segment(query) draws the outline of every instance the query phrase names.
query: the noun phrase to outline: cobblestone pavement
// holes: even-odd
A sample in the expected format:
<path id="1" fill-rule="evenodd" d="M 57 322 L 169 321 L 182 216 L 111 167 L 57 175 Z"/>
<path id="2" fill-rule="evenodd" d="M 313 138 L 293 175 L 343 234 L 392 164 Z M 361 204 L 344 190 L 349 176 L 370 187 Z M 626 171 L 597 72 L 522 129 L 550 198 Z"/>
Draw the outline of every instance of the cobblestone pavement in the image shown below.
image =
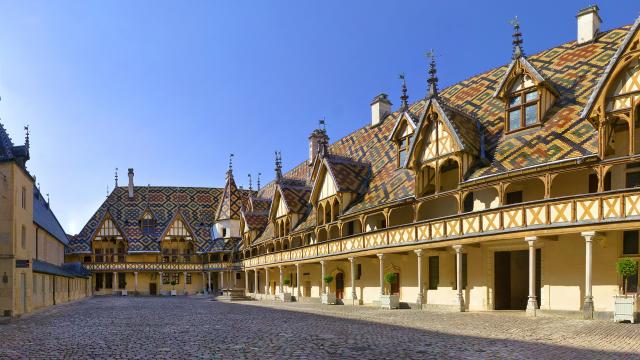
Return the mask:
<path id="1" fill-rule="evenodd" d="M 200 358 L 232 359 L 279 358 L 305 359 L 316 358 L 347 358 L 370 359 L 377 358 L 420 359 L 533 359 L 640 358 L 640 325 L 614 323 L 607 321 L 586 321 L 546 316 L 533 319 L 518 313 L 454 313 L 408 310 L 384 311 L 369 307 L 327 306 L 294 303 L 256 302 L 222 303 L 201 297 L 153 298 L 96 297 L 88 300 L 57 306 L 0 326 L 0 359 L 45 358 Z"/>

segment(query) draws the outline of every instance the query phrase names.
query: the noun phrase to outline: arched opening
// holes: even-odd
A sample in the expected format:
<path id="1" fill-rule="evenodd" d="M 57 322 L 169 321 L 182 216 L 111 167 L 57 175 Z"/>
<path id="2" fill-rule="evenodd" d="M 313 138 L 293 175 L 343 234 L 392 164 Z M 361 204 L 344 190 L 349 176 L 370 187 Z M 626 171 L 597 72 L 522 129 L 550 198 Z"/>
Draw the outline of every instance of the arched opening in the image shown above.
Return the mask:
<path id="1" fill-rule="evenodd" d="M 367 216 L 365 222 L 365 231 L 368 232 L 372 231 L 386 228 L 387 226 L 385 217 L 383 213 L 378 213 Z"/>
<path id="2" fill-rule="evenodd" d="M 489 188 L 480 189 L 469 192 L 466 194 L 463 200 L 463 212 L 479 211 L 492 208 L 498 207 L 500 203 L 499 196 L 497 189 L 492 187 L 487 187 Z"/>
<path id="3" fill-rule="evenodd" d="M 639 119 L 637 109 L 637 107 L 640 102 L 640 59 L 634 57 L 618 74 L 611 87 L 607 90 L 607 98 L 606 111 L 609 118 L 606 134 L 601 134 L 605 139 L 605 157 L 614 157 L 640 153 L 640 130 L 638 124 Z M 630 128 L 628 121 L 632 122 L 634 126 L 634 133 L 630 135 Z M 634 113 L 630 110 L 635 110 L 636 115 L 634 119 L 629 119 L 628 116 Z"/>
<path id="4" fill-rule="evenodd" d="M 335 287 L 336 299 L 342 300 L 344 297 L 344 273 L 340 271 L 335 274 Z"/>
<path id="5" fill-rule="evenodd" d="M 327 203 L 324 209 L 325 213 L 324 214 L 325 224 L 328 223 L 329 223 L 332 221 L 331 212 L 331 208 L 330 204 Z"/>
<path id="6" fill-rule="evenodd" d="M 439 169 L 440 173 L 440 192 L 452 190 L 457 188 L 459 184 L 459 175 L 460 170 L 458 162 L 453 159 L 448 159 L 440 165 Z"/>
<path id="7" fill-rule="evenodd" d="M 329 229 L 329 235 L 328 239 L 330 240 L 339 238 L 340 237 L 340 233 L 338 225 L 331 225 Z"/>
<path id="8" fill-rule="evenodd" d="M 558 197 L 594 193 L 598 191 L 598 178 L 596 172 L 591 169 L 582 169 L 578 170 L 561 173 L 555 176 L 552 181 L 551 188 L 551 197 Z"/>
<path id="9" fill-rule="evenodd" d="M 127 247 L 126 243 L 122 240 L 119 240 L 117 244 L 117 262 L 123 262 L 127 261 L 125 259 L 127 251 Z"/>
<path id="10" fill-rule="evenodd" d="M 608 133 L 606 139 L 607 143 L 605 145 L 605 158 L 612 158 L 626 156 L 630 154 L 629 131 L 629 125 L 627 121 L 619 117 L 612 117 L 608 124 Z"/>
<path id="11" fill-rule="evenodd" d="M 412 223 L 414 219 L 414 209 L 412 205 L 406 205 L 391 209 L 389 215 L 389 226 L 395 226 Z"/>
<path id="12" fill-rule="evenodd" d="M 434 194 L 436 190 L 435 183 L 435 176 L 436 172 L 434 167 L 428 165 L 424 165 L 419 174 L 419 185 L 420 187 L 419 192 L 419 196 L 426 196 Z"/>
<path id="13" fill-rule="evenodd" d="M 508 205 L 532 201 L 544 199 L 545 190 L 543 181 L 538 178 L 530 178 L 511 183 L 506 187 L 505 192 L 504 204 Z"/>
<path id="14" fill-rule="evenodd" d="M 317 208 L 317 225 L 321 225 L 325 224 L 324 215 L 324 207 L 322 203 L 318 203 Z"/>
<path id="15" fill-rule="evenodd" d="M 338 218 L 340 212 L 340 208 L 339 203 L 337 199 L 334 199 L 332 205 L 332 221 L 336 221 Z"/>
<path id="16" fill-rule="evenodd" d="M 318 230 L 317 241 L 318 242 L 323 242 L 327 240 L 327 231 L 323 228 Z"/>
<path id="17" fill-rule="evenodd" d="M 292 249 L 297 248 L 301 246 L 302 246 L 302 238 L 299 236 L 294 236 L 291 241 L 291 247 Z"/>
<path id="18" fill-rule="evenodd" d="M 418 220 L 425 220 L 437 218 L 457 214 L 458 212 L 458 206 L 457 199 L 451 195 L 447 195 L 449 196 L 444 196 L 434 199 L 421 202 L 418 209 Z"/>
<path id="19" fill-rule="evenodd" d="M 362 226 L 360 220 L 354 220 L 344 223 L 342 230 L 343 232 L 342 236 L 349 236 L 361 233 L 362 231 Z"/>

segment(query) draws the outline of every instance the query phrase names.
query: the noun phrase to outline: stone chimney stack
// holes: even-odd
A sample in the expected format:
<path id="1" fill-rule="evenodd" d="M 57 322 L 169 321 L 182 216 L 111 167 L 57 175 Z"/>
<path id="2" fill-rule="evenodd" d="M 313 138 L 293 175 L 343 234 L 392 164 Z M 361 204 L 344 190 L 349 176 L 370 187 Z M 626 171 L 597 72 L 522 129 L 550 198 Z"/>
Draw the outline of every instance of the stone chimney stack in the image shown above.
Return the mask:
<path id="1" fill-rule="evenodd" d="M 579 11 L 576 17 L 577 19 L 577 44 L 583 44 L 588 43 L 594 41 L 600 30 L 600 24 L 603 22 L 599 15 L 599 9 L 597 5 L 593 5 Z"/>
<path id="2" fill-rule="evenodd" d="M 374 98 L 371 103 L 371 126 L 376 126 L 380 124 L 385 117 L 391 113 L 391 109 L 392 103 L 388 99 L 388 94 L 381 93 Z"/>
<path id="3" fill-rule="evenodd" d="M 308 164 L 312 165 L 314 160 L 317 155 L 323 151 L 325 151 L 329 141 L 329 138 L 327 134 L 325 129 L 321 128 L 317 128 L 319 129 L 314 130 L 309 137 L 309 157 Z"/>
<path id="4" fill-rule="evenodd" d="M 133 168 L 129 168 L 128 171 L 128 194 L 129 198 L 133 198 L 134 196 L 134 170 Z"/>

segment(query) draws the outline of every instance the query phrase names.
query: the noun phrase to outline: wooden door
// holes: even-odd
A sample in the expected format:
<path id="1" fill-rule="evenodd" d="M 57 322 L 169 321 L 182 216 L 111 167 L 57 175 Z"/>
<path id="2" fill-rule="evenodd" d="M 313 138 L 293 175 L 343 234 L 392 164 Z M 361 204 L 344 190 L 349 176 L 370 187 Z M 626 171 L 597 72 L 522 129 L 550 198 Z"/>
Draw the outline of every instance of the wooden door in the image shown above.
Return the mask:
<path id="1" fill-rule="evenodd" d="M 390 294 L 393 295 L 399 295 L 400 289 L 400 275 L 399 273 L 395 273 L 396 277 L 396 281 L 390 284 Z"/>
<path id="2" fill-rule="evenodd" d="M 511 269 L 510 265 L 511 259 L 510 252 L 505 251 L 501 252 L 495 252 L 494 259 L 495 259 L 494 278 L 494 310 L 503 310 L 510 309 L 511 305 Z"/>
<path id="3" fill-rule="evenodd" d="M 149 289 L 150 295 L 157 295 L 157 284 L 155 283 L 150 283 L 149 285 Z"/>
<path id="4" fill-rule="evenodd" d="M 342 272 L 338 272 L 340 273 L 337 273 L 335 278 L 336 282 L 336 298 L 339 299 L 343 299 L 344 293 L 344 275 Z"/>

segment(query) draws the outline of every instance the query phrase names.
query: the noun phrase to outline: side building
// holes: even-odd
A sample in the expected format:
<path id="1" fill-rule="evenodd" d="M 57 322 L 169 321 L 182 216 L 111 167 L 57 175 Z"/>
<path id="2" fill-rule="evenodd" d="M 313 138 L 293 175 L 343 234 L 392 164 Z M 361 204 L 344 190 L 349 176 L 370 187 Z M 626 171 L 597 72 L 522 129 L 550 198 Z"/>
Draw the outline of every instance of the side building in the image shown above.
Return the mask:
<path id="1" fill-rule="evenodd" d="M 64 263 L 64 252 L 69 240 L 48 204 L 34 184 L 34 179 L 27 170 L 26 164 L 29 159 L 29 143 L 28 136 L 23 146 L 15 146 L 0 123 L 0 308 L 0 316 L 10 318 L 29 313 L 39 308 L 91 296 L 90 273 L 79 264 Z"/>
<path id="2" fill-rule="evenodd" d="M 75 235 L 71 240 L 67 255 L 68 260 L 81 262 L 93 272 L 92 286 L 96 295 L 127 295 L 131 294 L 150 295 L 192 294 L 217 292 L 223 288 L 234 288 L 245 281 L 240 267 L 239 236 L 240 210 L 254 191 L 237 188 L 231 167 L 228 169 L 225 188 L 215 188 L 154 186 L 134 186 L 134 171 L 130 168 L 128 174 L 129 181 L 128 186 L 116 186 L 79 234 Z"/>

